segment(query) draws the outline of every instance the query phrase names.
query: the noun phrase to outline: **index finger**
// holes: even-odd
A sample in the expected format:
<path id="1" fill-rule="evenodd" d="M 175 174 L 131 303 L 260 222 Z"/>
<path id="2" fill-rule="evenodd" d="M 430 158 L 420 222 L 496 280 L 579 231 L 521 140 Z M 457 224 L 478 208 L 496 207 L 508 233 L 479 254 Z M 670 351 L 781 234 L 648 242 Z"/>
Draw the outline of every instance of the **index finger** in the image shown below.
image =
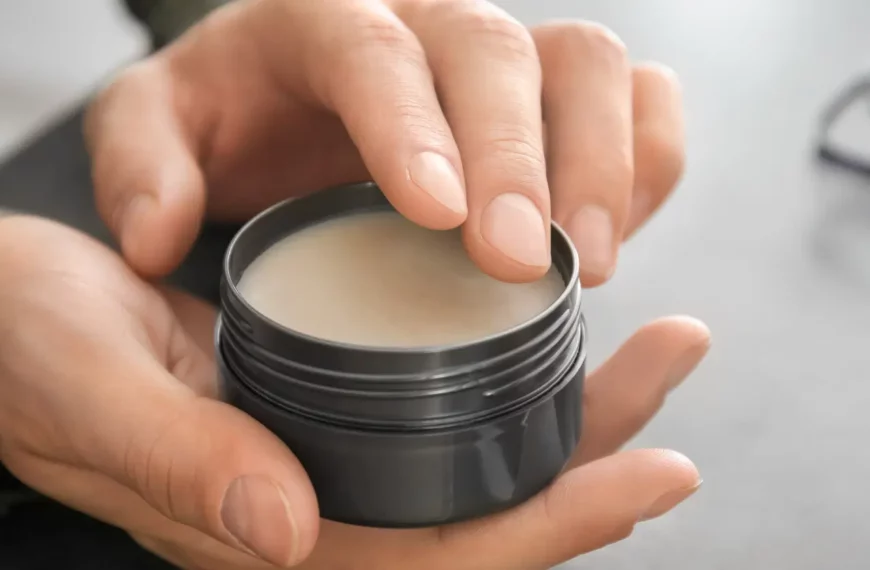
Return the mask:
<path id="1" fill-rule="evenodd" d="M 374 0 L 359 0 L 342 4 L 340 9 L 327 2 L 272 2 L 258 13 L 256 36 L 267 38 L 281 38 L 281 44 L 266 43 L 267 63 L 282 84 L 303 93 L 339 116 L 373 178 L 396 209 L 410 220 L 430 229 L 448 229 L 457 227 L 465 220 L 467 213 L 463 169 L 452 133 L 442 113 L 424 51 L 416 37 L 385 5 Z M 302 57 L 295 64 L 287 58 Z"/>
<path id="2" fill-rule="evenodd" d="M 439 93 L 460 150 L 466 174 L 469 214 L 463 232 L 468 253 L 484 271 L 501 280 L 515 282 L 530 281 L 541 277 L 550 266 L 550 198 L 543 150 L 541 104 L 541 71 L 534 42 L 525 27 L 489 2 L 456 1 L 411 3 L 404 6 L 402 15 L 424 45 L 439 88 Z"/>

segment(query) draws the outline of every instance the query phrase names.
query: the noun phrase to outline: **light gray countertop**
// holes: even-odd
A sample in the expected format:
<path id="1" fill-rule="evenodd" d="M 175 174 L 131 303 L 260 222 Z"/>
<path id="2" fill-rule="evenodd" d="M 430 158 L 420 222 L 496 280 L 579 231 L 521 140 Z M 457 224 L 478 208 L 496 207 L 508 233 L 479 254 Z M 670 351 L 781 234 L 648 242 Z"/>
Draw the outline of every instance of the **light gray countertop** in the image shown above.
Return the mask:
<path id="1" fill-rule="evenodd" d="M 870 240 L 870 182 L 817 165 L 813 156 L 815 127 L 820 108 L 850 78 L 870 68 L 870 3 L 859 1 L 782 0 L 714 2 L 682 0 L 586 0 L 515 0 L 501 4 L 529 24 L 553 17 L 582 17 L 607 23 L 627 42 L 634 59 L 657 59 L 675 67 L 684 81 L 689 145 L 688 171 L 679 192 L 665 210 L 625 248 L 614 282 L 585 296 L 593 364 L 597 364 L 640 324 L 659 315 L 686 313 L 705 319 L 714 333 L 714 347 L 707 361 L 669 401 L 664 411 L 632 445 L 670 447 L 684 452 L 696 461 L 706 482 L 700 493 L 672 514 L 640 526 L 629 540 L 564 566 L 571 569 L 646 570 L 849 570 L 870 567 L 866 513 L 870 511 L 870 452 L 863 446 L 870 437 Z M 87 166 L 74 121 L 0 171 L 0 204 L 37 209 L 99 233 L 89 201 Z M 870 152 L 870 112 L 864 114 L 863 142 Z M 212 265 L 220 254 L 214 243 L 200 256 Z"/>

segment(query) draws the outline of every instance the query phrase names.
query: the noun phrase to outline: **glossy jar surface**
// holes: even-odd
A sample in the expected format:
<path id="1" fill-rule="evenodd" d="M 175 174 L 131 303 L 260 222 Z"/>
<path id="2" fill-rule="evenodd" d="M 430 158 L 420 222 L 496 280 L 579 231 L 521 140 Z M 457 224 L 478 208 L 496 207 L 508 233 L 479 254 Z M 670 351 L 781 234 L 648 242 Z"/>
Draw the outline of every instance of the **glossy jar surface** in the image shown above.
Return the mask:
<path id="1" fill-rule="evenodd" d="M 344 344 L 311 337 L 283 327 L 248 306 L 236 287 L 246 267 L 270 246 L 291 233 L 335 217 L 392 208 L 375 184 L 367 183 L 333 188 L 269 208 L 241 229 L 227 250 L 221 293 L 221 316 L 216 331 L 217 359 L 225 399 L 263 424 L 286 443 L 304 466 L 316 490 L 322 517 L 340 522 L 377 527 L 413 527 L 437 525 L 487 515 L 521 503 L 543 489 L 562 469 L 578 444 L 585 363 L 585 329 L 581 311 L 577 256 L 566 234 L 554 224 L 552 235 L 553 263 L 566 285 L 559 299 L 534 319 L 498 334 L 463 344 L 415 348 L 381 348 Z"/>

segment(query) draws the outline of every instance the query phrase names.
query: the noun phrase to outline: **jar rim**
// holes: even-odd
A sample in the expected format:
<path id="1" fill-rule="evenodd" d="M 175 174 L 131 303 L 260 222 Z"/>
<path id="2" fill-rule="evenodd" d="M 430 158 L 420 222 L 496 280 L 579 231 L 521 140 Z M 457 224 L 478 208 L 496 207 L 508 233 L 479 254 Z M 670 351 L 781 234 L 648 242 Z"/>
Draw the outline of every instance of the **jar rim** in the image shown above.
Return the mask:
<path id="1" fill-rule="evenodd" d="M 276 399 L 320 417 L 369 425 L 432 425 L 489 415 L 528 401 L 558 382 L 574 360 L 585 355 L 585 328 L 583 324 L 577 253 L 567 236 L 554 223 L 554 239 L 551 248 L 553 263 L 566 286 L 557 300 L 537 316 L 507 330 L 472 341 L 442 346 L 393 348 L 336 342 L 308 335 L 276 323 L 245 302 L 236 285 L 249 265 L 266 249 L 285 236 L 333 217 L 392 209 L 378 187 L 372 184 L 357 184 L 329 189 L 297 200 L 284 201 L 258 215 L 236 235 L 226 253 L 221 290 L 221 324 L 215 345 L 229 368 L 244 382 L 269 399 Z"/>
<path id="2" fill-rule="evenodd" d="M 554 245 L 564 249 L 569 258 L 567 277 L 561 270 L 560 275 L 564 281 L 564 287 L 558 298 L 545 309 L 533 317 L 504 330 L 474 340 L 434 345 L 408 346 L 386 346 L 359 344 L 333 340 L 311 335 L 279 323 L 255 308 L 247 301 L 238 288 L 238 280 L 232 278 L 234 257 L 239 243 L 247 238 L 249 232 L 267 218 L 301 201 L 340 191 L 351 191 L 380 190 L 373 181 L 332 187 L 301 198 L 289 198 L 279 202 L 260 212 L 242 226 L 229 243 L 223 260 L 222 269 L 225 285 L 237 303 L 284 335 L 295 337 L 304 342 L 340 350 L 348 350 L 375 355 L 393 354 L 425 354 L 451 352 L 456 350 L 473 349 L 489 344 L 496 343 L 544 320 L 565 303 L 567 296 L 575 294 L 582 295 L 582 287 L 579 281 L 579 256 L 568 235 L 554 220 L 551 224 L 551 250 Z M 308 225 L 289 229 L 282 238 L 329 220 L 371 211 L 396 211 L 384 197 L 382 204 L 363 209 L 355 209 L 344 212 L 337 212 L 331 216 L 310 220 Z M 256 256 L 244 265 L 249 266 Z"/>

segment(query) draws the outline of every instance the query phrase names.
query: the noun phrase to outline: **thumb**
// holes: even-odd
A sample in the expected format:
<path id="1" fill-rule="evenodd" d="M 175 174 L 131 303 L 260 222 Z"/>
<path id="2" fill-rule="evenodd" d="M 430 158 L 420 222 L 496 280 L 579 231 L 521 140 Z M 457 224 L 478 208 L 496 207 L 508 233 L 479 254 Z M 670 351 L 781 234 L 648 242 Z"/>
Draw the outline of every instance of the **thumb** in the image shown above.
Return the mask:
<path id="1" fill-rule="evenodd" d="M 290 566 L 307 557 L 314 545 L 318 533 L 319 515 L 313 488 L 298 460 L 275 436 L 245 414 L 223 403 L 195 396 L 151 358 L 120 354 L 115 365 L 101 361 L 98 394 L 87 395 L 88 419 L 76 440 L 84 443 L 83 457 L 90 468 L 105 474 L 131 489 L 166 517 L 199 530 L 227 544 L 280 567 Z"/>
<path id="2" fill-rule="evenodd" d="M 275 435 L 246 415 L 226 404 L 196 395 L 215 374 L 204 340 L 192 338 L 205 333 L 212 314 L 203 307 L 162 296 L 145 282 L 137 279 L 118 257 L 92 239 L 53 222 L 23 217 L 3 219 L 0 243 L 0 394 L 0 454 L 4 462 L 18 465 L 17 473 L 30 470 L 47 494 L 116 523 L 109 511 L 91 508 L 105 503 L 112 490 L 129 489 L 166 517 L 275 564 L 287 566 L 308 556 L 320 529 L 315 492 L 300 463 Z M 67 468 L 68 475 L 46 479 L 45 469 L 33 469 L 39 462 Z"/>
<path id="3" fill-rule="evenodd" d="M 92 173 L 97 210 L 119 242 L 124 256 L 134 269 L 147 276 L 163 276 L 174 270 L 192 246 L 198 234 L 205 208 L 204 181 L 192 143 L 185 134 L 177 106 L 184 99 L 162 59 L 152 58 L 131 67 L 101 95 L 89 109 L 84 122 L 85 140 L 92 160 Z M 184 112 L 195 120 L 196 113 Z"/>
<path id="4" fill-rule="evenodd" d="M 698 489 L 701 483 L 697 470 L 689 460 L 676 452 L 661 450 L 634 450 L 607 457 L 564 473 L 548 489 L 520 507 L 484 520 L 457 525 L 442 532 L 443 555 L 461 555 L 466 568 L 502 570 L 509 569 L 525 570 L 549 568 L 584 553 L 592 551 L 626 538 L 638 522 L 657 517 L 672 509 Z"/>

